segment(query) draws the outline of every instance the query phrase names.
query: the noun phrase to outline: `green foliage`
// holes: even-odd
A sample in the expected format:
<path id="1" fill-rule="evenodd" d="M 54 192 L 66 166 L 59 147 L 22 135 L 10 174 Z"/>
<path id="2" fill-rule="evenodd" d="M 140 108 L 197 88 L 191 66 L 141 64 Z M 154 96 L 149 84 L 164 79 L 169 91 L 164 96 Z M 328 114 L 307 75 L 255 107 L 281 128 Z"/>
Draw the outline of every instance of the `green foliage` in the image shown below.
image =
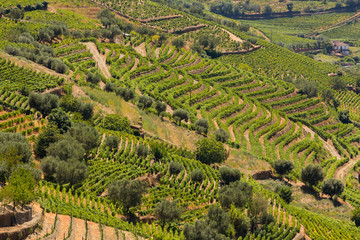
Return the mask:
<path id="1" fill-rule="evenodd" d="M 167 107 L 166 103 L 164 103 L 160 101 L 156 101 L 155 106 L 155 108 L 157 112 L 158 116 L 162 113 L 166 111 Z"/>
<path id="2" fill-rule="evenodd" d="M 150 145 L 150 149 L 152 154 L 153 154 L 156 161 L 162 160 L 161 159 L 165 156 L 166 156 L 167 153 L 165 147 L 162 143 L 158 142 L 152 142 Z"/>
<path id="3" fill-rule="evenodd" d="M 292 191 L 290 187 L 286 186 L 277 186 L 275 190 L 275 192 L 279 194 L 279 195 L 285 202 L 289 203 L 291 202 L 293 198 L 292 195 Z"/>
<path id="4" fill-rule="evenodd" d="M 301 181 L 308 185 L 312 187 L 316 185 L 325 178 L 324 177 L 324 176 L 322 168 L 318 165 L 314 165 L 310 164 L 311 165 L 307 165 L 303 170 L 302 168 L 301 177 Z"/>
<path id="5" fill-rule="evenodd" d="M 345 89 L 347 84 L 346 84 L 345 80 L 339 77 L 334 77 L 331 81 L 331 87 L 335 90 L 343 90 Z"/>
<path id="6" fill-rule="evenodd" d="M 290 161 L 281 159 L 279 160 L 274 161 L 273 166 L 273 167 L 277 174 L 280 174 L 278 175 L 283 176 L 289 174 L 294 168 L 294 164 Z"/>
<path id="7" fill-rule="evenodd" d="M 59 106 L 59 99 L 56 95 L 50 94 L 39 94 L 32 92 L 29 96 L 29 104 L 31 108 L 35 108 L 36 110 L 40 111 L 43 116 L 44 117 L 48 115 L 51 111 Z"/>
<path id="8" fill-rule="evenodd" d="M 100 74 L 96 73 L 95 74 L 89 73 L 87 75 L 86 81 L 91 83 L 95 85 L 99 84 L 100 80 L 101 82 L 101 78 Z"/>
<path id="9" fill-rule="evenodd" d="M 118 95 L 122 97 L 125 101 L 128 101 L 134 98 L 135 98 L 135 92 L 133 90 L 126 88 L 121 88 L 114 90 L 116 91 L 116 95 Z"/>
<path id="10" fill-rule="evenodd" d="M 142 109 L 147 109 L 152 106 L 153 102 L 153 99 L 151 97 L 144 95 L 142 96 L 140 96 L 138 101 L 137 106 Z"/>
<path id="11" fill-rule="evenodd" d="M 100 126 L 101 127 L 110 130 L 118 131 L 122 131 L 126 132 L 131 133 L 130 122 L 127 117 L 121 117 L 120 115 L 114 114 L 109 114 L 105 116 L 105 118 L 101 121 Z"/>
<path id="12" fill-rule="evenodd" d="M 70 118 L 67 114 L 66 112 L 59 108 L 57 108 L 52 110 L 48 117 L 48 121 L 50 124 L 54 124 L 59 129 L 62 134 L 66 132 L 71 126 L 71 122 Z"/>
<path id="13" fill-rule="evenodd" d="M 191 175 L 191 180 L 195 182 L 200 183 L 204 180 L 205 176 L 203 172 L 204 171 L 200 169 L 196 169 L 192 171 L 190 177 Z"/>
<path id="14" fill-rule="evenodd" d="M 324 181 L 322 185 L 322 190 L 323 194 L 325 194 L 329 195 L 331 199 L 332 199 L 334 195 L 341 195 L 341 194 L 344 190 L 344 185 L 340 180 L 336 179 L 328 179 Z"/>
<path id="15" fill-rule="evenodd" d="M 220 172 L 220 176 L 223 182 L 227 185 L 231 183 L 232 182 L 239 181 L 241 176 L 240 171 L 237 169 L 235 169 L 227 167 L 221 167 L 219 171 Z"/>
<path id="16" fill-rule="evenodd" d="M 74 123 L 72 127 L 68 130 L 67 135 L 68 135 L 74 138 L 78 142 L 81 144 L 83 149 L 88 152 L 89 151 L 94 148 L 98 146 L 99 142 L 99 134 L 97 130 L 93 127 L 92 127 L 85 123 Z"/>
<path id="17" fill-rule="evenodd" d="M 222 163 L 226 158 L 226 150 L 223 144 L 213 139 L 208 138 L 204 138 L 197 142 L 197 149 L 195 153 L 196 155 L 196 159 L 206 164 L 218 163 Z"/>
<path id="18" fill-rule="evenodd" d="M 227 132 L 222 129 L 219 129 L 215 131 L 215 134 L 216 140 L 224 143 L 228 141 L 229 138 L 229 134 L 228 136 Z"/>
<path id="19" fill-rule="evenodd" d="M 19 206 L 23 207 L 28 204 L 35 200 L 36 195 L 35 192 L 36 182 L 34 177 L 30 170 L 23 168 L 17 168 L 10 176 L 8 185 L 5 186 L 2 193 L 5 199 L 11 202 L 13 202 L 14 206 Z"/>
<path id="20" fill-rule="evenodd" d="M 349 110 L 344 110 L 346 111 L 340 111 L 338 115 L 340 121 L 345 124 L 350 123 L 351 123 L 350 117 Z"/>
<path id="21" fill-rule="evenodd" d="M 32 156 L 31 147 L 27 140 L 23 135 L 15 133 L 6 133 L 0 132 L 0 156 L 5 156 L 5 154 L 10 148 L 14 148 L 14 151 L 15 149 L 17 155 L 20 156 L 20 161 L 24 163 L 29 163 L 31 160 Z"/>
<path id="22" fill-rule="evenodd" d="M 312 81 L 304 79 L 297 79 L 299 80 L 295 80 L 294 82 L 295 86 L 300 90 L 298 92 L 301 94 L 305 94 L 309 97 L 317 97 L 318 95 L 318 87 L 316 83 Z"/>
<path id="23" fill-rule="evenodd" d="M 165 199 L 162 199 L 156 206 L 154 212 L 156 217 L 160 223 L 160 224 L 163 228 L 166 223 L 169 224 L 174 221 L 180 218 L 181 213 L 181 209 L 177 206 L 176 202 L 171 202 Z"/>
<path id="24" fill-rule="evenodd" d="M 354 221 L 355 224 L 358 228 L 360 225 L 360 209 L 358 208 L 356 208 L 352 211 L 351 216 L 351 221 Z"/>
<path id="25" fill-rule="evenodd" d="M 174 175 L 178 175 L 184 168 L 182 164 L 178 162 L 170 162 L 169 168 L 170 174 Z"/>
<path id="26" fill-rule="evenodd" d="M 185 45 L 185 41 L 184 43 L 183 39 L 179 38 L 175 38 L 172 42 L 172 45 L 176 47 L 178 49 L 183 48 Z"/>
<path id="27" fill-rule="evenodd" d="M 52 157 L 57 158 L 62 161 L 67 161 L 71 159 L 81 160 L 84 155 L 85 151 L 82 144 L 79 142 L 74 138 L 70 136 L 67 136 L 61 139 L 61 140 L 51 144 L 50 145 L 47 149 L 47 156 L 51 156 Z"/>
<path id="28" fill-rule="evenodd" d="M 207 134 L 209 128 L 209 124 L 207 120 L 205 119 L 198 119 L 195 123 L 195 129 L 198 133 L 202 133 Z"/>
<path id="29" fill-rule="evenodd" d="M 180 125 L 182 120 L 186 120 L 184 121 L 187 122 L 189 118 L 189 114 L 186 110 L 182 109 L 178 109 L 173 112 L 173 116 L 174 120 L 179 124 L 177 125 Z"/>
<path id="30" fill-rule="evenodd" d="M 142 201 L 142 196 L 146 191 L 145 184 L 141 182 L 138 180 L 133 180 L 131 181 L 123 179 L 112 183 L 108 188 L 109 198 L 113 201 L 118 203 L 121 204 L 125 212 L 125 213 L 129 213 L 129 209 L 136 206 L 140 205 Z"/>
<path id="31" fill-rule="evenodd" d="M 110 147 L 108 148 L 113 151 L 114 150 L 116 150 L 119 146 L 120 141 L 118 137 L 116 136 L 110 135 L 112 136 L 107 136 L 104 143 L 106 147 Z"/>
<path id="32" fill-rule="evenodd" d="M 150 152 L 147 146 L 148 145 L 140 144 L 136 147 L 136 153 L 139 157 L 143 157 L 146 158 Z M 160 156 L 158 155 L 157 155 L 158 157 Z"/>
<path id="33" fill-rule="evenodd" d="M 219 201 L 222 207 L 229 209 L 230 209 L 231 205 L 233 205 L 236 207 L 242 208 L 246 206 L 252 197 L 253 191 L 253 187 L 246 182 L 244 182 L 236 181 L 229 184 L 221 188 L 219 192 Z"/>
<path id="34" fill-rule="evenodd" d="M 48 124 L 38 136 L 35 143 L 34 147 L 34 151 L 37 156 L 41 157 L 45 157 L 46 155 L 46 150 L 50 145 L 50 144 L 54 143 L 60 139 L 60 133 L 59 129 L 55 126 L 51 124 Z"/>

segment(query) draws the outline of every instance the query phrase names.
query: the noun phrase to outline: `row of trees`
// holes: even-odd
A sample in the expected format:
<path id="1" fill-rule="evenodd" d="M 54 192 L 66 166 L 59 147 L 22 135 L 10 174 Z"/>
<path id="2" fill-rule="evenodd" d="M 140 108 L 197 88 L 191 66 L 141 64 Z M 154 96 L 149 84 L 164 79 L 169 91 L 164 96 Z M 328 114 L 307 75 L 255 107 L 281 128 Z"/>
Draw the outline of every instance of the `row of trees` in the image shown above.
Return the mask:
<path id="1" fill-rule="evenodd" d="M 322 169 L 319 165 L 315 165 L 309 164 L 301 171 L 301 181 L 305 183 L 309 187 L 313 188 L 319 185 L 320 182 L 324 180 L 324 174 Z M 332 200 L 334 195 L 341 195 L 344 190 L 344 185 L 340 180 L 336 179 L 327 179 L 322 183 L 321 190 L 323 194 L 329 195 Z M 278 175 L 283 176 L 287 178 L 294 168 L 293 163 L 287 160 L 276 160 L 273 164 L 273 168 Z M 290 199 L 287 197 L 286 201 Z"/>

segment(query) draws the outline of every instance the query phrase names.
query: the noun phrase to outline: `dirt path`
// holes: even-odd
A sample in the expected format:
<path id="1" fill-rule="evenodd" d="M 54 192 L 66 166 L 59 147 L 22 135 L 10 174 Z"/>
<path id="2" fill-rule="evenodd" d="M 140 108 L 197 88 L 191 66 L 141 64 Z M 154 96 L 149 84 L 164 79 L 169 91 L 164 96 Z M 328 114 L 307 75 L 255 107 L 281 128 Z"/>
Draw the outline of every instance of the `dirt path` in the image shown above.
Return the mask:
<path id="1" fill-rule="evenodd" d="M 235 35 L 229 31 L 225 29 L 222 28 L 223 31 L 229 34 L 230 38 L 232 41 L 241 42 L 242 44 L 243 40 Z"/>
<path id="2" fill-rule="evenodd" d="M 356 14 L 348 18 L 336 23 L 332 25 L 321 28 L 316 30 L 309 34 L 305 35 L 305 37 L 310 37 L 327 31 L 332 30 L 335 28 L 337 28 L 353 22 L 356 22 L 360 17 L 360 12 L 357 12 Z"/>
<path id="3" fill-rule="evenodd" d="M 83 43 L 87 48 L 93 55 L 93 59 L 97 62 L 98 66 L 98 67 L 103 75 L 107 78 L 109 79 L 111 76 L 110 72 L 106 64 L 106 59 L 100 55 L 96 46 L 93 42 L 86 42 L 88 43 Z"/>
<path id="4" fill-rule="evenodd" d="M 266 41 L 271 42 L 271 41 L 263 32 L 256 28 L 252 27 L 250 27 L 250 30 L 259 36 L 263 37 L 265 40 Z"/>
<path id="5" fill-rule="evenodd" d="M 359 157 L 352 159 L 348 160 L 350 161 L 341 166 L 335 171 L 334 178 L 342 180 L 345 184 L 346 177 L 354 166 L 360 159 L 360 155 Z"/>
<path id="6" fill-rule="evenodd" d="M 330 154 L 337 158 L 337 159 L 341 159 L 341 157 L 333 145 L 326 141 L 321 138 L 320 139 L 323 143 L 324 144 L 324 148 L 330 152 Z M 308 127 L 304 125 L 302 126 L 305 131 L 306 132 L 311 134 L 311 138 L 313 139 L 315 135 L 315 132 Z"/>

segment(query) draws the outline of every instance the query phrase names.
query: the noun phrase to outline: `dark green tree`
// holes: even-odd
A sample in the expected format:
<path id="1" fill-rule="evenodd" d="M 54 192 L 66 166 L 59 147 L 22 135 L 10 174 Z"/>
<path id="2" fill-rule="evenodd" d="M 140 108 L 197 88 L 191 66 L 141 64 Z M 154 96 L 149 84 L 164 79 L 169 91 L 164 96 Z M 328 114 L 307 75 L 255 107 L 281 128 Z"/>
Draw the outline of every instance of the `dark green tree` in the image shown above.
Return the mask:
<path id="1" fill-rule="evenodd" d="M 169 166 L 169 168 L 170 174 L 175 175 L 179 174 L 184 168 L 182 164 L 178 162 L 171 162 Z"/>
<path id="2" fill-rule="evenodd" d="M 160 101 L 156 101 L 155 108 L 157 112 L 158 116 L 162 113 L 166 111 L 167 106 L 166 103 L 164 103 Z"/>
<path id="3" fill-rule="evenodd" d="M 47 156 L 51 156 L 58 159 L 63 161 L 67 161 L 70 159 L 75 159 L 79 160 L 83 158 L 85 151 L 81 143 L 80 143 L 74 138 L 70 136 L 68 136 L 56 142 L 51 144 L 50 145 L 47 149 Z"/>
<path id="4" fill-rule="evenodd" d="M 164 227 L 166 223 L 168 224 L 180 218 L 181 213 L 181 209 L 177 206 L 176 202 L 171 202 L 165 199 L 162 199 L 156 206 L 154 212 L 156 217 L 160 223 L 161 226 Z"/>
<path id="5" fill-rule="evenodd" d="M 349 110 L 344 110 L 346 111 L 340 111 L 338 115 L 339 116 L 339 120 L 343 123 L 345 124 L 350 123 L 351 123 L 350 117 Z"/>
<path id="6" fill-rule="evenodd" d="M 66 132 L 71 126 L 71 122 L 70 118 L 66 112 L 59 108 L 57 108 L 52 110 L 48 117 L 48 121 L 50 124 L 53 123 L 59 129 L 62 134 Z"/>
<path id="7" fill-rule="evenodd" d="M 38 94 L 33 92 L 31 93 L 30 93 L 28 101 L 31 108 L 34 108 L 40 112 L 43 116 L 44 117 L 48 115 L 51 111 L 53 109 L 57 108 L 59 105 L 59 98 L 55 95 L 47 93 L 45 94 Z"/>
<path id="8" fill-rule="evenodd" d="M 355 208 L 351 213 L 351 221 L 354 221 L 355 224 L 358 228 L 360 225 L 360 208 Z"/>
<path id="9" fill-rule="evenodd" d="M 108 188 L 109 198 L 113 201 L 120 204 L 123 208 L 125 213 L 129 213 L 130 208 L 133 207 L 140 205 L 142 202 L 142 195 L 146 192 L 146 188 L 144 183 L 143 183 L 138 180 L 134 180 L 130 181 L 125 179 L 123 179 L 112 183 Z"/>
<path id="10" fill-rule="evenodd" d="M 67 135 L 68 135 L 74 138 L 78 142 L 82 145 L 83 149 L 88 152 L 89 151 L 94 148 L 98 146 L 99 142 L 99 134 L 97 130 L 93 127 L 89 126 L 88 124 L 84 123 L 80 122 L 82 123 L 74 123 L 72 127 L 68 130 Z"/>
<path id="11" fill-rule="evenodd" d="M 332 200 L 333 198 L 333 196 L 336 195 L 340 195 L 344 190 L 344 185 L 340 180 L 336 179 L 328 179 L 324 181 L 322 185 L 322 190 L 323 194 L 325 194 L 329 195 Z"/>
<path id="12" fill-rule="evenodd" d="M 138 102 L 137 106 L 142 109 L 147 109 L 152 106 L 153 102 L 153 99 L 151 97 L 144 95 L 142 96 L 140 96 Z"/>
<path id="13" fill-rule="evenodd" d="M 273 166 L 274 169 L 276 173 L 280 175 L 280 176 L 284 176 L 289 174 L 294 168 L 293 162 L 286 160 L 281 159 L 279 160 L 274 161 Z"/>
<path id="14" fill-rule="evenodd" d="M 324 174 L 322 169 L 319 165 L 315 165 L 309 164 L 311 165 L 307 165 L 303 170 L 302 168 L 301 176 L 301 180 L 306 184 L 311 187 L 316 185 L 321 181 L 324 179 Z"/>
<path id="15" fill-rule="evenodd" d="M 195 123 L 195 129 L 198 133 L 202 133 L 207 134 L 209 127 L 208 121 L 205 119 L 198 119 Z"/>
<path id="16" fill-rule="evenodd" d="M 219 201 L 222 207 L 229 209 L 231 209 L 230 208 L 232 204 L 236 207 L 242 208 L 246 206 L 246 205 L 252 197 L 252 186 L 245 182 L 236 181 L 229 184 L 221 188 L 219 192 Z"/>
<path id="17" fill-rule="evenodd" d="M 20 156 L 19 161 L 23 163 L 27 163 L 31 161 L 32 157 L 31 145 L 29 143 L 26 138 L 22 135 L 18 133 L 8 133 L 0 132 L 0 156 L 5 156 L 5 155 L 11 147 L 15 150 L 17 155 Z"/>
<path id="18" fill-rule="evenodd" d="M 177 125 L 181 125 L 181 121 L 184 120 L 186 121 L 184 122 L 187 122 L 189 117 L 189 115 L 187 111 L 183 109 L 178 109 L 173 112 L 173 116 L 174 120 L 179 124 Z"/>
<path id="19" fill-rule="evenodd" d="M 285 202 L 290 203 L 292 200 L 292 191 L 290 187 L 286 186 L 278 186 L 275 188 L 275 192 L 279 194 L 279 195 Z"/>
<path id="20" fill-rule="evenodd" d="M 104 143 L 107 148 L 108 146 L 111 151 L 116 150 L 118 149 L 119 145 L 120 142 L 118 137 L 116 136 L 110 135 L 112 136 L 107 136 Z"/>
<path id="21" fill-rule="evenodd" d="M 292 2 L 288 2 L 290 3 L 287 3 L 287 8 L 289 12 L 292 12 L 294 4 Z"/>
<path id="22" fill-rule="evenodd" d="M 218 163 L 222 163 L 226 158 L 226 150 L 223 144 L 213 139 L 208 138 L 204 138 L 202 139 L 196 143 L 197 147 L 197 150 L 195 151 L 196 157 L 196 159 L 206 164 Z"/>
<path id="23" fill-rule="evenodd" d="M 176 47 L 178 49 L 180 49 L 184 47 L 185 45 L 185 43 L 183 39 L 179 38 L 175 38 L 172 42 L 172 45 Z"/>
<path id="24" fill-rule="evenodd" d="M 224 143 L 228 141 L 229 137 L 229 136 L 223 129 L 219 129 L 215 131 L 215 134 L 216 140 Z"/>
<path id="25" fill-rule="evenodd" d="M 195 182 L 200 183 L 205 179 L 205 175 L 201 169 L 194 169 L 191 173 L 191 180 Z"/>
<path id="26" fill-rule="evenodd" d="M 38 136 L 35 143 L 34 147 L 34 151 L 37 156 L 41 157 L 45 157 L 46 155 L 46 150 L 49 146 L 50 144 L 54 143 L 59 140 L 60 140 L 60 132 L 58 128 L 52 124 L 48 124 Z"/>
<path id="27" fill-rule="evenodd" d="M 240 171 L 237 169 L 235 169 L 227 167 L 221 167 L 219 171 L 220 173 L 220 177 L 225 184 L 227 185 L 233 182 L 240 180 L 241 174 L 240 176 Z"/>

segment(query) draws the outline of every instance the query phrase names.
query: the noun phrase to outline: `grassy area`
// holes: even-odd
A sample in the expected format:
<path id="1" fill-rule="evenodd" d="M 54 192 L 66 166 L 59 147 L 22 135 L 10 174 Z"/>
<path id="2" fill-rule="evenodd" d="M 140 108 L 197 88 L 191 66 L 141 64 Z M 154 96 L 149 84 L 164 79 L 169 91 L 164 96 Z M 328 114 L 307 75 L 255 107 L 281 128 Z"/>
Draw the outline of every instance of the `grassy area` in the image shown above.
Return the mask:
<path id="1" fill-rule="evenodd" d="M 270 165 L 268 163 L 252 154 L 246 151 L 234 149 L 231 149 L 229 155 L 229 156 L 225 164 L 230 167 L 241 169 L 241 171 L 247 170 L 248 172 L 257 171 L 267 170 L 271 169 Z"/>
<path id="2" fill-rule="evenodd" d="M 319 61 L 329 63 L 335 64 L 339 59 L 340 58 L 333 56 L 325 55 L 321 53 L 316 55 L 315 55 L 314 59 L 317 61 Z"/>
<path id="3" fill-rule="evenodd" d="M 161 120 L 157 115 L 150 113 L 145 112 L 137 108 L 134 104 L 124 101 L 121 97 L 117 96 L 112 93 L 108 93 L 101 90 L 88 87 L 83 87 L 84 91 L 93 99 L 109 108 L 118 114 L 128 117 L 133 124 L 137 124 L 139 120 L 140 116 L 142 117 L 143 127 L 145 131 L 154 136 L 158 136 L 158 137 L 178 146 L 185 147 L 195 151 L 195 143 L 202 137 L 194 132 L 193 132 L 177 126 L 173 123 L 168 120 L 161 121 Z"/>

